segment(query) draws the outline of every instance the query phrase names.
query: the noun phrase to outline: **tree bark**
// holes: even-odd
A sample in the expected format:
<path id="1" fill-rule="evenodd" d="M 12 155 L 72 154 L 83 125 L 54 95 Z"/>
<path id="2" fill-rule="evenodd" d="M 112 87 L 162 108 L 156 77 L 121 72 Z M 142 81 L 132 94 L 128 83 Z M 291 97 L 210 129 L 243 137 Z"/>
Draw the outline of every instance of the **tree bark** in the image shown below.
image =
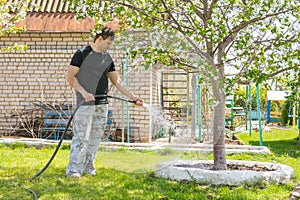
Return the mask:
<path id="1" fill-rule="evenodd" d="M 214 170 L 226 170 L 227 168 L 226 163 L 225 142 L 225 116 L 226 98 L 225 89 L 220 86 L 221 84 L 219 79 L 217 79 L 212 81 L 212 86 L 215 99 L 216 102 L 214 106 L 214 114 L 213 135 L 213 142 L 214 164 Z"/>

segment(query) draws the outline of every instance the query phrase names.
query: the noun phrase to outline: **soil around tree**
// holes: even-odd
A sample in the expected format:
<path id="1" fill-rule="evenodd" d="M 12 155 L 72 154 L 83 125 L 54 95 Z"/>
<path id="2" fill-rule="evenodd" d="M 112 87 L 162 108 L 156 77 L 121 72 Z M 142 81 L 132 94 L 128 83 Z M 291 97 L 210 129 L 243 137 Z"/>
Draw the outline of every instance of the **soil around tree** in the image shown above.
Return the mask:
<path id="1" fill-rule="evenodd" d="M 265 171 L 275 171 L 276 169 L 264 166 L 259 165 L 255 165 L 251 166 L 241 163 L 239 164 L 229 163 L 231 164 L 227 164 L 227 170 L 249 170 L 262 172 Z M 205 163 L 201 164 L 194 164 L 184 165 L 186 164 L 180 165 L 174 165 L 175 167 L 192 168 L 197 168 L 209 170 L 214 170 L 213 168 L 213 164 L 210 164 Z"/>

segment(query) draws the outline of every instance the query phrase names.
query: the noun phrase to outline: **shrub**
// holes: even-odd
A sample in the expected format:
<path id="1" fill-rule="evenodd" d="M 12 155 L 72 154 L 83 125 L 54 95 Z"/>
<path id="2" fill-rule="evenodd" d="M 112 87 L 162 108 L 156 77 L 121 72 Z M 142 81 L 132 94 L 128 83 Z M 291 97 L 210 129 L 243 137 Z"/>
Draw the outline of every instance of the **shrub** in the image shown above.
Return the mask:
<path id="1" fill-rule="evenodd" d="M 292 125 L 292 119 L 291 121 L 288 115 L 289 115 L 290 100 L 286 100 L 284 103 L 283 107 L 281 111 L 281 122 L 283 126 L 290 125 Z"/>

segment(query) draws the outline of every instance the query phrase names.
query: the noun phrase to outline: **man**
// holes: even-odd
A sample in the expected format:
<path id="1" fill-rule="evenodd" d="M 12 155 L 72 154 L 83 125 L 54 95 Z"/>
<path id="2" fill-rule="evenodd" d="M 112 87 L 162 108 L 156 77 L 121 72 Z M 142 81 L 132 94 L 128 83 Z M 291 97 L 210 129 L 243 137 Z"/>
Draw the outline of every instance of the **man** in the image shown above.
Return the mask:
<path id="1" fill-rule="evenodd" d="M 107 94 L 108 90 L 108 78 L 112 83 L 120 92 L 128 97 L 132 100 L 136 101 L 136 105 L 142 105 L 144 101 L 133 94 L 129 92 L 120 79 L 115 69 L 114 63 L 110 55 L 106 52 L 112 44 L 114 39 L 114 31 L 106 26 L 102 31 L 95 36 L 94 43 L 81 49 L 77 50 L 72 59 L 68 71 L 67 80 L 71 86 L 76 90 L 77 101 L 77 105 L 84 100 L 85 102 L 77 111 L 74 116 L 73 135 L 70 153 L 70 158 L 66 173 L 68 178 L 79 177 L 85 173 L 92 175 L 96 175 L 96 170 L 94 166 L 94 163 L 99 144 L 106 125 L 108 109 L 108 102 L 106 97 L 95 98 L 95 95 Z"/>

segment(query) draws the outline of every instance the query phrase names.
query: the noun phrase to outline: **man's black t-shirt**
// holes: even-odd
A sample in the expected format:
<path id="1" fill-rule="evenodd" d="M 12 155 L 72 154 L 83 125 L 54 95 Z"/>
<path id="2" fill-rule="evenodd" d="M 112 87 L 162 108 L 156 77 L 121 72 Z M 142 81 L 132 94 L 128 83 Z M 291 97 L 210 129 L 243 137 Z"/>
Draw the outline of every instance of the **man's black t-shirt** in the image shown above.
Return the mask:
<path id="1" fill-rule="evenodd" d="M 80 49 L 73 55 L 70 65 L 75 66 L 80 68 L 76 76 L 76 78 L 81 86 L 89 93 L 96 95 L 107 94 L 108 90 L 108 72 L 115 71 L 115 66 L 113 61 L 110 55 L 106 52 L 100 53 L 93 50 L 90 45 Z M 96 105 L 104 103 L 107 103 L 107 98 L 96 98 L 96 102 L 86 102 L 85 105 Z M 80 93 L 76 91 L 77 101 L 77 105 L 84 99 Z"/>

